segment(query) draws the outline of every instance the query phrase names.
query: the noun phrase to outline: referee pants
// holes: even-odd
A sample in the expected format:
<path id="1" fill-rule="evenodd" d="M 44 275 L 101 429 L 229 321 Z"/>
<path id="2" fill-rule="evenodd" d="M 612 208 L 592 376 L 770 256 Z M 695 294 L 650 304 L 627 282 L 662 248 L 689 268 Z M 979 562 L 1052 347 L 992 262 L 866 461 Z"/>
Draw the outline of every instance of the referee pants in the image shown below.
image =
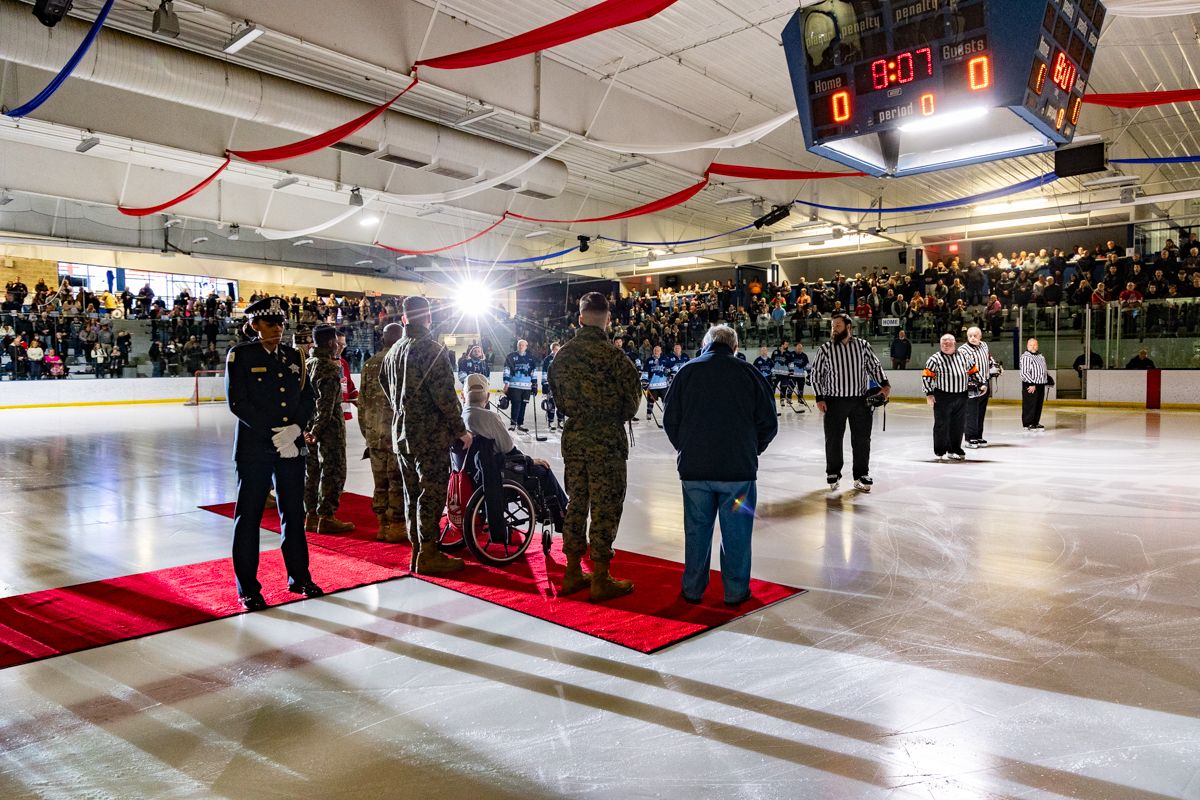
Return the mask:
<path id="1" fill-rule="evenodd" d="M 984 422 L 991 391 L 979 397 L 966 399 L 966 407 L 965 436 L 968 441 L 977 441 L 983 439 Z"/>
<path id="2" fill-rule="evenodd" d="M 847 423 L 849 424 L 853 461 L 853 478 L 857 479 L 869 475 L 870 446 L 873 415 L 862 396 L 826 398 L 827 410 L 823 421 L 826 446 L 826 475 L 841 475 L 844 464 L 843 444 Z"/>
<path id="3" fill-rule="evenodd" d="M 1022 382 L 1022 423 L 1025 428 L 1040 424 L 1044 401 L 1046 388 L 1044 384 L 1033 384 Z M 1030 386 L 1036 390 L 1032 393 L 1028 393 Z"/>
<path id="4" fill-rule="evenodd" d="M 962 444 L 968 402 L 966 392 L 953 393 L 936 390 L 933 395 L 935 399 L 934 412 L 933 441 L 935 454 L 940 457 L 948 453 L 960 455 L 964 455 Z"/>

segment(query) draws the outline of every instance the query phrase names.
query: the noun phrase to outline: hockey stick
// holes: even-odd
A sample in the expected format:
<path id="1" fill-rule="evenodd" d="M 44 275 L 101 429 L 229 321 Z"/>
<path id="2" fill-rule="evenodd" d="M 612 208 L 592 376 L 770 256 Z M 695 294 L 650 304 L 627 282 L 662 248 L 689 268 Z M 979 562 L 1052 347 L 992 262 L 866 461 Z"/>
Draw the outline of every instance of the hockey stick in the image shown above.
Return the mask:
<path id="1" fill-rule="evenodd" d="M 651 417 L 659 429 L 663 429 L 663 423 L 659 420 L 657 410 L 657 402 L 652 402 L 650 406 L 651 413 Z"/>
<path id="2" fill-rule="evenodd" d="M 538 424 L 538 413 L 537 415 L 538 402 L 534 398 L 532 401 L 533 408 L 534 428 L 534 437 L 536 442 L 544 442 L 549 441 L 547 437 L 540 435 Z"/>

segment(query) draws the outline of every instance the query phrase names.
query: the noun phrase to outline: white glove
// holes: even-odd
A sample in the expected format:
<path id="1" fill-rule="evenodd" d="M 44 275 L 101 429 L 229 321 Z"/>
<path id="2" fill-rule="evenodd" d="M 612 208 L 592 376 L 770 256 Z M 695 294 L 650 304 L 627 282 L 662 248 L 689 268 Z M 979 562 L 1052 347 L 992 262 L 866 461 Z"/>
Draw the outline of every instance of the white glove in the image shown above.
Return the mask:
<path id="1" fill-rule="evenodd" d="M 282 458 L 295 458 L 300 456 L 299 449 L 294 443 L 290 442 L 280 447 L 277 447 L 277 451 Z"/>
<path id="2" fill-rule="evenodd" d="M 274 434 L 272 438 L 273 446 L 282 453 L 282 449 L 286 446 L 290 445 L 295 450 L 295 440 L 301 436 L 301 428 L 295 424 L 292 425 L 273 428 Z"/>

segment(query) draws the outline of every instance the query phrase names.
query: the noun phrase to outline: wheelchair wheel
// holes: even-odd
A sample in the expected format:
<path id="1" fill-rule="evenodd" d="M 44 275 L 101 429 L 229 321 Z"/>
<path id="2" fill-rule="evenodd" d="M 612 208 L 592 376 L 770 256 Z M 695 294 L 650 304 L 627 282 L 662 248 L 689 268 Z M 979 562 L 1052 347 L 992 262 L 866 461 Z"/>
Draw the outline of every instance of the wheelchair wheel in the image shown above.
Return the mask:
<path id="1" fill-rule="evenodd" d="M 518 483 L 506 480 L 503 485 L 504 501 L 504 518 L 507 532 L 498 532 L 494 537 L 488 525 L 483 488 L 479 489 L 473 494 L 466 507 L 464 536 L 467 546 L 480 562 L 493 566 L 505 566 L 521 558 L 535 535 L 536 519 L 536 509 L 528 492 Z"/>
<path id="2" fill-rule="evenodd" d="M 465 537 L 461 531 L 456 531 L 448 520 L 443 523 L 438 540 L 438 548 L 444 552 L 452 552 L 462 549 L 466 544 Z"/>
<path id="3" fill-rule="evenodd" d="M 544 555 L 548 557 L 550 554 L 552 546 L 552 534 L 548 528 L 544 528 L 542 534 L 542 547 Z"/>

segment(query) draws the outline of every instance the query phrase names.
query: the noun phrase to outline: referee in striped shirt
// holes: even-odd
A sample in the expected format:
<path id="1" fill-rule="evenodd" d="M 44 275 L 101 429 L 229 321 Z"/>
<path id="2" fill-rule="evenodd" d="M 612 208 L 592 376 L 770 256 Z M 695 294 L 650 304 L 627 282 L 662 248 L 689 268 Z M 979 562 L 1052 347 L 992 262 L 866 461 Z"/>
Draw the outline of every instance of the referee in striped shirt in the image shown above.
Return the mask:
<path id="1" fill-rule="evenodd" d="M 935 453 L 940 462 L 944 457 L 954 461 L 964 461 L 965 455 L 962 446 L 966 416 L 968 393 L 968 384 L 972 376 L 978 376 L 979 369 L 970 355 L 957 350 L 955 337 L 949 333 L 941 336 L 939 352 L 930 356 L 924 368 L 922 380 L 928 403 L 934 411 L 933 442 Z"/>
<path id="2" fill-rule="evenodd" d="M 977 376 L 981 383 L 981 393 L 977 396 L 968 396 L 964 432 L 966 440 L 966 446 L 973 449 L 987 446 L 987 440 L 983 438 L 983 429 L 991 391 L 993 384 L 991 378 L 1003 371 L 995 361 L 979 327 L 973 326 L 967 330 L 967 341 L 959 347 L 959 351 L 971 359 L 978 369 Z"/>
<path id="3" fill-rule="evenodd" d="M 1045 357 L 1038 352 L 1038 339 L 1030 338 L 1027 343 L 1027 350 L 1021 355 L 1020 364 L 1022 387 L 1022 422 L 1025 430 L 1041 430 L 1045 427 L 1040 423 L 1047 386 L 1053 386 L 1054 382 L 1048 371 Z"/>
<path id="4" fill-rule="evenodd" d="M 885 397 L 890 397 L 890 385 L 879 360 L 866 340 L 852 336 L 853 320 L 848 314 L 838 313 L 831 318 L 831 340 L 819 346 L 810 370 L 810 379 L 813 386 L 818 408 L 824 415 L 827 483 L 832 491 L 838 487 L 844 462 L 843 443 L 847 422 L 850 428 L 855 488 L 868 493 L 873 485 L 869 470 L 872 413 L 865 400 L 871 378 L 879 385 Z"/>

